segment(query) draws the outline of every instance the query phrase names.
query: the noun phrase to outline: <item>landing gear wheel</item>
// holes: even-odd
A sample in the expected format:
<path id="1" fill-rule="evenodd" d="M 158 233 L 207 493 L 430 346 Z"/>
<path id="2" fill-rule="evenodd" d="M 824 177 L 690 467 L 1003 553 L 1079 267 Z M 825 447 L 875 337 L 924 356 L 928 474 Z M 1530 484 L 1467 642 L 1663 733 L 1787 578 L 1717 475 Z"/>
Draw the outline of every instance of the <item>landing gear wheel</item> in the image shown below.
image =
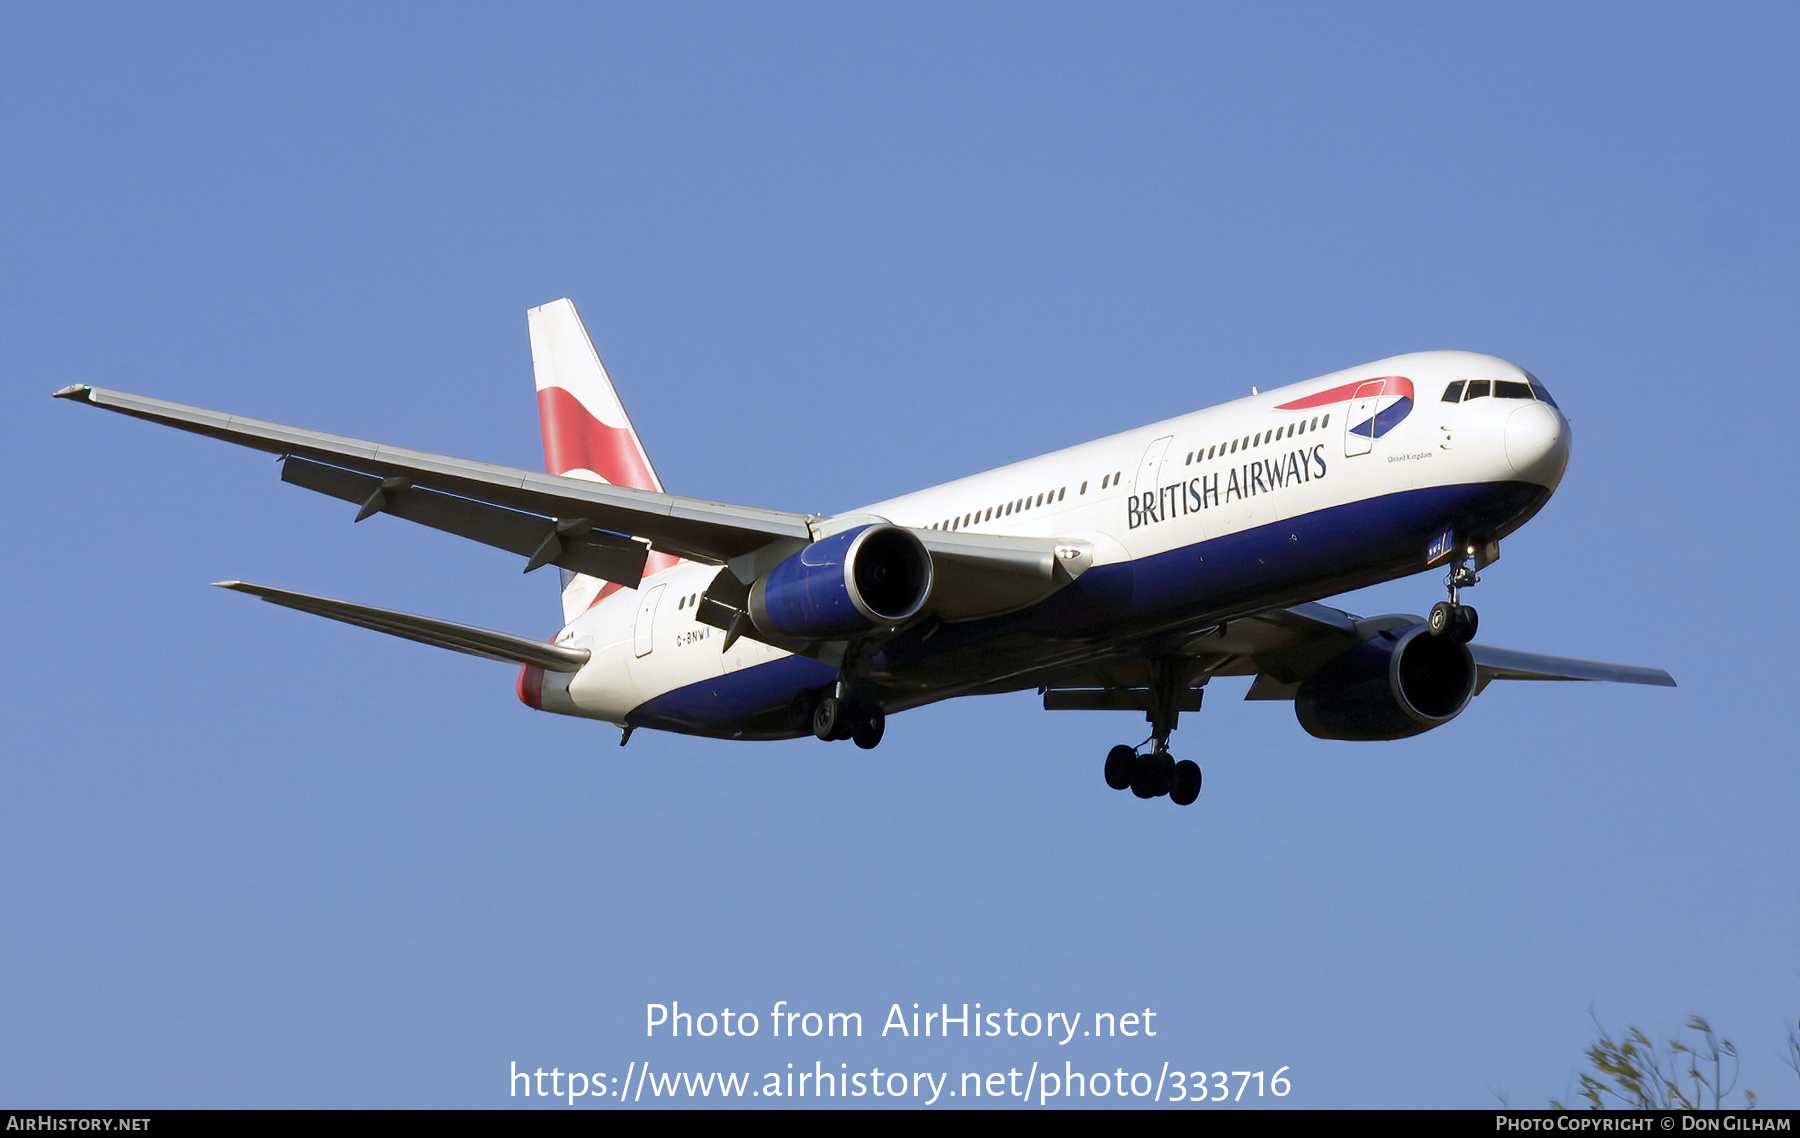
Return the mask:
<path id="1" fill-rule="evenodd" d="M 1442 636 L 1451 628 L 1455 621 L 1455 610 L 1461 606 L 1457 606 L 1448 601 L 1439 601 L 1432 606 L 1428 618 L 1429 629 L 1433 635 Z"/>
<path id="2" fill-rule="evenodd" d="M 881 742 L 885 725 L 885 713 L 879 705 L 862 708 L 851 736 L 857 747 L 867 750 L 874 749 Z"/>
<path id="3" fill-rule="evenodd" d="M 1433 635 L 1446 636 L 1456 641 L 1466 643 L 1474 638 L 1478 624 L 1477 612 L 1472 606 L 1446 601 L 1440 601 L 1433 605 L 1428 618 L 1428 625 Z"/>
<path id="4" fill-rule="evenodd" d="M 848 725 L 848 709 L 844 702 L 833 696 L 826 696 L 819 701 L 814 709 L 812 717 L 812 730 L 816 737 L 823 741 L 830 741 L 841 738 L 840 732 Z"/>
<path id="5" fill-rule="evenodd" d="M 1159 751 L 1135 757 L 1132 767 L 1131 790 L 1139 798 L 1148 799 L 1169 793 L 1176 763 L 1167 752 Z"/>
<path id="6" fill-rule="evenodd" d="M 1106 784 L 1113 790 L 1125 790 L 1132 785 L 1132 769 L 1136 754 L 1133 748 L 1122 744 L 1112 747 L 1105 760 L 1104 772 Z"/>
<path id="7" fill-rule="evenodd" d="M 1189 806 L 1196 800 L 1202 784 L 1202 773 L 1198 765 L 1191 760 L 1182 760 L 1174 764 L 1172 783 L 1169 793 L 1172 802 L 1181 806 Z"/>
<path id="8" fill-rule="evenodd" d="M 1451 634 L 1454 638 L 1464 643 L 1472 641 L 1478 628 L 1478 614 L 1472 606 L 1459 604 L 1454 606 L 1456 611 Z"/>

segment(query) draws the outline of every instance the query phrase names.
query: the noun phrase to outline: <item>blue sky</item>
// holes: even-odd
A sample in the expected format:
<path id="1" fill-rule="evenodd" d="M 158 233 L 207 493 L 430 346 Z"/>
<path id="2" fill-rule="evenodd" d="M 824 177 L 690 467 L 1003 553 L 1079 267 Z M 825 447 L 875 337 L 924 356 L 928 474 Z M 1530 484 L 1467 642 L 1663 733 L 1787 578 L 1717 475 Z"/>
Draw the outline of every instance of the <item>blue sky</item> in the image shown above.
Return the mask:
<path id="1" fill-rule="evenodd" d="M 567 1071 L 861 1069 L 1287 1070 L 1296 1107 L 1536 1105 L 1569 1094 L 1593 1022 L 1665 1032 L 1703 1013 L 1744 1052 L 1742 1086 L 1793 1107 L 1800 1083 L 1778 1058 L 1800 1009 L 1799 782 L 1787 713 L 1798 638 L 1788 592 L 1797 344 L 1795 7 L 1793 5 L 1051 5 L 11 6 L 0 12 L 0 374 L 8 643 L 0 702 L 0 1104 L 43 1106 L 506 1106 L 509 1064 Z M 1475 591 L 1487 643 L 1669 668 L 1679 689 L 1498 684 L 1443 730 L 1385 745 L 1310 739 L 1284 704 L 1240 703 L 1243 681 L 1218 681 L 1174 743 L 1207 770 L 1201 802 L 1187 811 L 1104 789 L 1104 749 L 1143 734 L 1129 715 L 1043 712 L 1028 695 L 955 702 L 895 717 L 881 749 L 697 741 L 529 713 L 512 696 L 512 670 L 315 620 L 205 587 L 235 577 L 543 636 L 557 623 L 553 582 L 498 553 L 282 486 L 266 457 L 48 399 L 83 382 L 522 467 L 541 463 L 523 310 L 574 297 L 669 488 L 701 497 L 827 513 L 1388 354 L 1440 347 L 1493 352 L 1534 370 L 1573 418 L 1575 455 L 1562 487 Z M 892 1003 L 1075 1012 L 1156 1010 L 1155 1040 L 903 1040 L 874 1034 Z M 863 1040 L 644 1039 L 647 1002 L 693 1009 L 860 1011 Z M 1423 611 L 1440 592 L 1426 575 L 1343 599 L 1354 611 Z"/>

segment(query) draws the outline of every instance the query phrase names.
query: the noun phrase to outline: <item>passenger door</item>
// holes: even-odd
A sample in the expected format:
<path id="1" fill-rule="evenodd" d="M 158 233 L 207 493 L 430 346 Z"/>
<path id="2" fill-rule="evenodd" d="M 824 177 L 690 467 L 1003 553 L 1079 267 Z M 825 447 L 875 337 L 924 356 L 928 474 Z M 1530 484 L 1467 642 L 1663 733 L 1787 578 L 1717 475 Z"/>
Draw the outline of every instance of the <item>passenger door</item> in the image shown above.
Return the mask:
<path id="1" fill-rule="evenodd" d="M 654 629 L 656 612 L 667 586 L 662 583 L 644 591 L 637 613 L 634 636 L 636 657 L 641 658 L 650 654 L 654 647 Z"/>
<path id="2" fill-rule="evenodd" d="M 1345 456 L 1350 457 L 1369 453 L 1372 449 L 1375 426 L 1374 421 L 1380 397 L 1386 388 L 1386 379 L 1377 379 L 1358 385 L 1350 400 L 1345 421 Z"/>

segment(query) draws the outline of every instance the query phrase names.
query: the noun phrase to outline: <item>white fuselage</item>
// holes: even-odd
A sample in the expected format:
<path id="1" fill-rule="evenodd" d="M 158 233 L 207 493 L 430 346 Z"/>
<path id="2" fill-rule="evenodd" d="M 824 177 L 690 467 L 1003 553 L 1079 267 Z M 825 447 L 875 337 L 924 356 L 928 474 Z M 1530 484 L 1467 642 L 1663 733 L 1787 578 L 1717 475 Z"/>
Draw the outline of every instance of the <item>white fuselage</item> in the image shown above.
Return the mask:
<path id="1" fill-rule="evenodd" d="M 1392 526 L 1431 526 L 1436 497 L 1408 492 L 1512 484 L 1542 488 L 1527 511 L 1494 524 L 1505 533 L 1525 519 L 1558 484 L 1569 456 L 1569 425 L 1552 403 L 1516 394 L 1531 378 L 1521 368 L 1492 356 L 1446 350 L 1393 357 L 1047 454 L 871 505 L 849 517 L 884 519 L 905 527 L 1076 540 L 1092 547 L 1093 569 L 1157 565 L 1159 595 L 1147 584 L 1141 589 L 1133 619 L 1179 621 L 1204 608 L 1204 579 L 1194 582 L 1200 593 L 1169 592 L 1169 557 L 1176 550 L 1202 549 L 1194 576 L 1220 571 L 1237 535 L 1272 533 L 1271 526 L 1300 519 L 1339 519 L 1317 567 L 1317 592 L 1306 596 L 1289 575 L 1265 600 L 1270 606 L 1328 595 L 1344 587 L 1345 541 L 1391 539 L 1380 503 L 1395 502 Z M 629 724 L 635 710 L 670 693 L 733 685 L 733 675 L 777 664 L 788 654 L 746 636 L 722 652 L 725 633 L 696 620 L 696 601 L 719 571 L 718 566 L 683 562 L 602 599 L 570 622 L 556 642 L 588 649 L 592 660 L 577 673 L 545 676 L 543 709 Z M 1443 402 L 1446 387 L 1458 381 L 1505 385 L 1511 395 Z M 1374 382 L 1396 376 L 1410 385 L 1410 403 L 1396 410 L 1398 385 Z M 1425 568 L 1421 540 L 1419 564 L 1380 570 L 1388 578 Z M 813 683 L 815 674 L 795 670 L 793 683 Z M 1163 595 L 1166 611 L 1145 608 Z"/>

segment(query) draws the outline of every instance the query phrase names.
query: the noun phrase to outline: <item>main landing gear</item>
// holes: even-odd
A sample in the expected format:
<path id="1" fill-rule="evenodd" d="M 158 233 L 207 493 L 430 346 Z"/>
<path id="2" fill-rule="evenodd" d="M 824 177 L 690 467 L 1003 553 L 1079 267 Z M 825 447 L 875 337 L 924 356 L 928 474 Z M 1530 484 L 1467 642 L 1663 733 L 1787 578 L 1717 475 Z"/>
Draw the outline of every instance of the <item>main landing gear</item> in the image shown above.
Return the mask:
<path id="1" fill-rule="evenodd" d="M 820 698 L 813 710 L 811 722 L 813 732 L 821 741 L 853 740 L 858 747 L 867 750 L 879 745 L 885 729 L 885 713 L 879 704 L 872 701 L 858 702 L 843 694 L 832 692 Z"/>
<path id="2" fill-rule="evenodd" d="M 1460 603 L 1460 590 L 1478 583 L 1480 579 L 1468 564 L 1469 557 L 1466 553 L 1452 567 L 1445 581 L 1450 599 L 1433 604 L 1428 617 L 1428 624 L 1432 635 L 1447 636 L 1456 641 L 1466 643 L 1475 637 L 1478 626 L 1478 616 L 1474 607 Z"/>
<path id="3" fill-rule="evenodd" d="M 1177 760 L 1165 749 L 1153 749 L 1147 753 L 1140 753 L 1130 746 L 1121 744 L 1112 748 L 1106 758 L 1104 772 L 1107 785 L 1116 790 L 1130 789 L 1136 797 L 1147 799 L 1167 794 L 1176 805 L 1189 806 L 1196 800 L 1202 784 L 1202 773 L 1197 763 L 1191 760 Z"/>
<path id="4" fill-rule="evenodd" d="M 1148 753 L 1124 744 L 1112 747 L 1105 760 L 1104 773 L 1106 784 L 1114 790 L 1130 789 L 1137 798 L 1146 799 L 1167 795 L 1176 805 L 1187 806 L 1196 800 L 1202 785 L 1202 771 L 1193 760 L 1176 760 L 1168 751 L 1168 736 L 1175 729 L 1178 717 L 1178 697 L 1185 689 L 1178 669 L 1173 663 L 1159 662 L 1153 666 L 1149 693 L 1151 706 L 1147 716 L 1152 726 Z"/>

